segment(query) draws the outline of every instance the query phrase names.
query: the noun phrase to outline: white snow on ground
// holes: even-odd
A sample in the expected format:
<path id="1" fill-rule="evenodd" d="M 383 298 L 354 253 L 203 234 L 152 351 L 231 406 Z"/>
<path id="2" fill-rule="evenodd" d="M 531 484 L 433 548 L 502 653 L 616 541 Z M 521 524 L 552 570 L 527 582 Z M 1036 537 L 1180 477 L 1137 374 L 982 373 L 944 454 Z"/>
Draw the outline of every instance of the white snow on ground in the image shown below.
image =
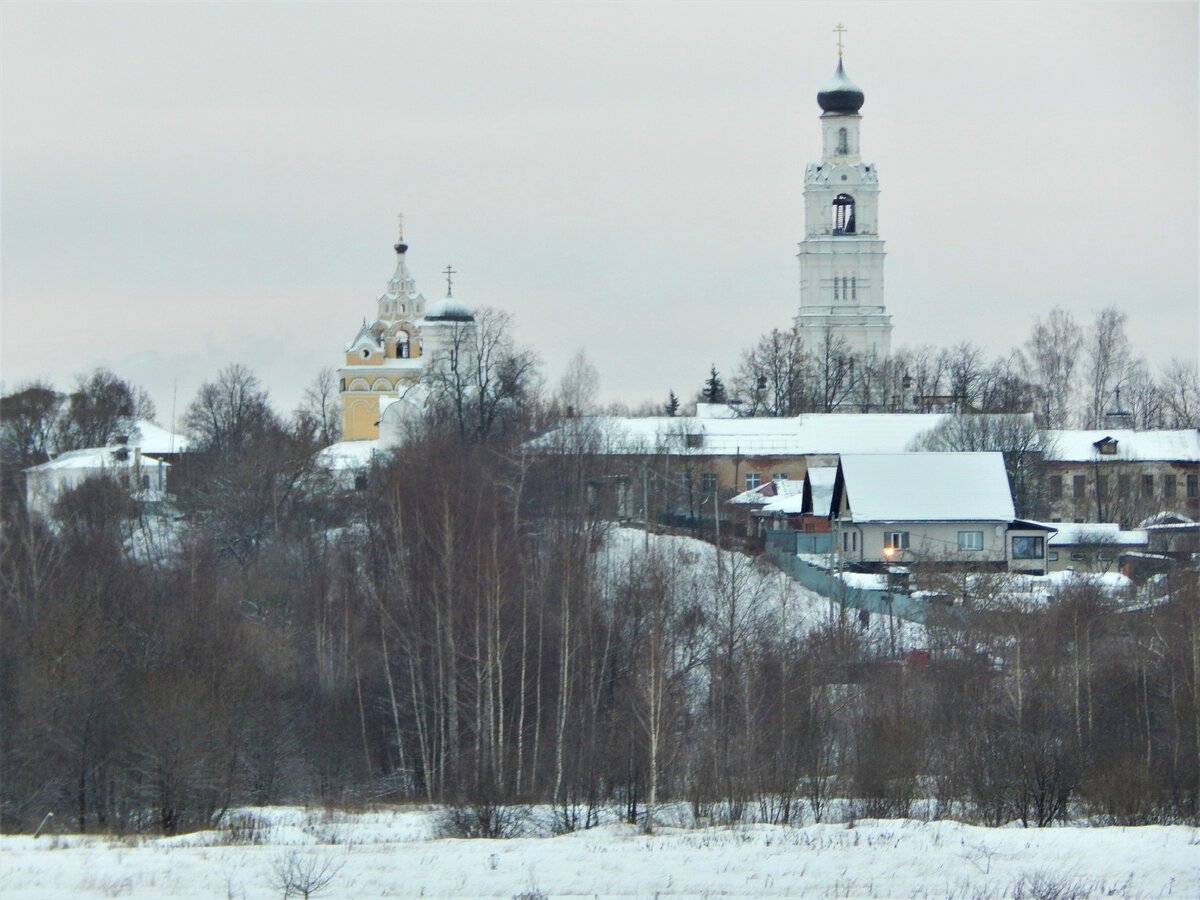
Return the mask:
<path id="1" fill-rule="evenodd" d="M 261 821 L 259 844 L 230 845 L 228 831 L 211 831 L 173 839 L 126 839 L 63 835 L 0 837 L 0 893 L 7 900 L 225 898 L 265 900 L 284 896 L 274 882 L 280 865 L 327 864 L 333 876 L 327 888 L 312 896 L 329 900 L 433 898 L 484 898 L 624 900 L 628 898 L 958 898 L 974 900 L 1040 896 L 1155 898 L 1200 897 L 1200 830 L 1183 826 L 1120 828 L 986 829 L 947 821 L 877 820 L 799 827 L 757 825 L 689 830 L 665 828 L 647 837 L 631 826 L 613 824 L 558 837 L 481 840 L 431 839 L 437 813 L 410 807 L 351 815 L 277 809 L 248 811 Z M 1073 893 L 1032 892 L 1055 885 L 1074 889 Z"/>

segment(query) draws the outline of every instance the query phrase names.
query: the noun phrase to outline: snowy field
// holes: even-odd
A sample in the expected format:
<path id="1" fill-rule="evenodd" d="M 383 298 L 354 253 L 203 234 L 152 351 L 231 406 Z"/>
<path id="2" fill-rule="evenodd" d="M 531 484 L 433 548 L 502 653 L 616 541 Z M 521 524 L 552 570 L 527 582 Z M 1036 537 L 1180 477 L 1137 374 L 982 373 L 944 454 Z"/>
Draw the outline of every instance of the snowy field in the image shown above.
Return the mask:
<path id="1" fill-rule="evenodd" d="M 70 835 L 0 836 L 0 895 L 7 900 L 51 900 L 55 898 L 244 898 L 248 900 L 284 897 L 278 874 L 309 871 L 331 876 L 313 898 L 495 898 L 525 900 L 632 898 L 952 898 L 1189 898 L 1200 898 L 1200 829 L 1181 826 L 1129 828 L 984 829 L 951 822 L 877 821 L 797 827 L 759 825 L 688 830 L 665 828 L 648 837 L 629 826 L 613 824 L 557 837 L 480 840 L 435 839 L 436 813 L 409 808 L 348 815 L 291 809 L 243 811 L 242 820 L 256 823 L 236 833 L 226 829 L 167 839 L 123 839 Z"/>

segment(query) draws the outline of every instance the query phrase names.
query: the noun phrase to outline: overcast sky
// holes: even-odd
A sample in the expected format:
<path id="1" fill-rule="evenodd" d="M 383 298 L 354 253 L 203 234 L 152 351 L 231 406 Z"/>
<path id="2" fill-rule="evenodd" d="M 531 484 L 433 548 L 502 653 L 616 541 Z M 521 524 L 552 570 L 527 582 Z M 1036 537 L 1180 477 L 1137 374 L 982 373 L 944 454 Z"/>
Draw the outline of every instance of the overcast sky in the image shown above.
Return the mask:
<path id="1" fill-rule="evenodd" d="M 731 375 L 743 350 L 771 327 L 789 327 L 799 304 L 796 244 L 803 236 L 803 167 L 821 154 L 816 93 L 836 68 L 835 24 L 845 23 L 845 69 L 864 91 L 862 157 L 880 168 L 880 232 L 887 250 L 885 302 L 894 322 L 893 347 L 973 341 L 995 355 L 1023 344 L 1035 316 L 1061 304 L 1082 320 L 1113 303 L 1128 312 L 1134 345 L 1154 360 L 1198 355 L 1198 39 L 1196 3 L 219 3 L 8 3 L 2 4 L 1 341 L 4 390 L 41 375 L 64 387 L 100 364 L 151 390 L 164 425 L 228 362 L 254 367 L 284 412 L 323 366 L 336 366 L 393 271 L 397 213 L 404 212 L 410 270 L 429 301 L 445 295 L 444 266 L 455 266 L 455 297 L 511 312 L 519 341 L 538 352 L 553 383 L 579 348 L 600 371 L 602 399 L 634 403 L 698 391 L 711 364 Z"/>

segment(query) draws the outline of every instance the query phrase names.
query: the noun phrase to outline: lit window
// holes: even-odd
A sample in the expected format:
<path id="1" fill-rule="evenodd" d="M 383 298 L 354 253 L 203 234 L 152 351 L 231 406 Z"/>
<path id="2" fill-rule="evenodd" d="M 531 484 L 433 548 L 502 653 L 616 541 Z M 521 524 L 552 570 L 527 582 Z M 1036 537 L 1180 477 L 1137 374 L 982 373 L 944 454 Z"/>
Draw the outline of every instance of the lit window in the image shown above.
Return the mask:
<path id="1" fill-rule="evenodd" d="M 1012 541 L 1012 558 L 1017 559 L 1041 559 L 1044 555 L 1044 538 L 1040 536 L 1013 536 Z"/>
<path id="2" fill-rule="evenodd" d="M 967 551 L 978 551 L 983 549 L 983 531 L 958 531 L 958 546 L 960 550 Z"/>

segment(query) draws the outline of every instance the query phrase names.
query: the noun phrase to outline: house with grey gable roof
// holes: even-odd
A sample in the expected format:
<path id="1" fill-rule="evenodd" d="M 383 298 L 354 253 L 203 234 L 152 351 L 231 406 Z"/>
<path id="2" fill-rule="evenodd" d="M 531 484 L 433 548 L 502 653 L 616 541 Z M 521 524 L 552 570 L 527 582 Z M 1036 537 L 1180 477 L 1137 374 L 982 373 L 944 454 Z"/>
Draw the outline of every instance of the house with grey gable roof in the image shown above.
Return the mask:
<path id="1" fill-rule="evenodd" d="M 1037 574 L 1046 572 L 1048 537 L 1056 531 L 1053 527 L 1016 519 L 1002 453 L 996 452 L 959 453 L 929 452 L 882 454 L 844 454 L 840 457 L 831 500 L 831 517 L 835 545 L 845 565 L 869 570 L 894 565 L 954 565 Z"/>

